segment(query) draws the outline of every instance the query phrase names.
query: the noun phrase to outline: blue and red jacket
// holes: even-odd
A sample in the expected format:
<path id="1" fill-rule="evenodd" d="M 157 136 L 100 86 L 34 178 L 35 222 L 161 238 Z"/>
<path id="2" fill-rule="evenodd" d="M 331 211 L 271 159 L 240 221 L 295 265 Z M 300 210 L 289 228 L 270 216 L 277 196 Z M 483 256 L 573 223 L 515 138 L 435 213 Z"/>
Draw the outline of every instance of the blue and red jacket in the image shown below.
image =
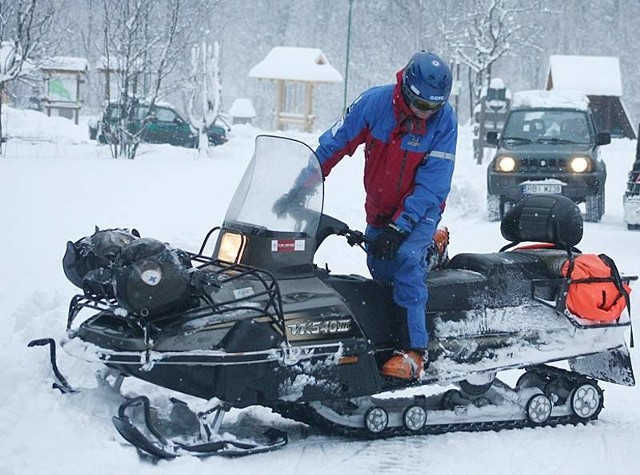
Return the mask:
<path id="1" fill-rule="evenodd" d="M 322 168 L 322 173 L 326 177 L 334 166 L 346 155 L 352 156 L 359 144 L 365 143 L 364 183 L 366 194 L 365 206 L 367 223 L 373 226 L 382 227 L 392 222 L 403 231 L 410 232 L 420 219 L 429 218 L 438 221 L 451 186 L 456 148 L 457 134 L 457 122 L 452 107 L 448 104 L 425 121 L 415 117 L 401 95 L 401 71 L 396 84 L 374 87 L 361 94 L 347 110 L 344 116 L 335 125 L 320 136 L 316 152 Z"/>

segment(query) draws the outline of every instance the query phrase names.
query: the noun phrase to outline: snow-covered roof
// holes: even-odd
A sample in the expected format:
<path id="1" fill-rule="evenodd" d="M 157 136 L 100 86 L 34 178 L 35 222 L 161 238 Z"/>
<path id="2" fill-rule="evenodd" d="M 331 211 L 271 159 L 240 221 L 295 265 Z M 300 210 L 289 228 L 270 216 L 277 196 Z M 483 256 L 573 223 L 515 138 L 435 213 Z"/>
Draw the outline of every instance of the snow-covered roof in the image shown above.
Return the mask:
<path id="1" fill-rule="evenodd" d="M 562 91 L 552 90 L 548 91 L 540 90 L 532 90 L 528 91 L 521 91 L 514 93 L 511 108 L 564 108 L 586 110 L 589 105 L 589 101 L 586 95 L 580 91 Z"/>
<path id="2" fill-rule="evenodd" d="M 549 70 L 547 76 L 552 82 L 552 89 L 557 90 L 577 90 L 589 95 L 622 96 L 622 86 L 619 61 L 617 57 L 585 56 L 559 55 L 551 55 L 549 61 Z"/>
<path id="3" fill-rule="evenodd" d="M 493 89 L 505 89 L 506 87 L 504 82 L 502 78 L 494 77 L 495 78 L 491 78 L 490 82 L 489 87 Z"/>
<path id="4" fill-rule="evenodd" d="M 512 100 L 512 95 L 511 90 L 507 88 L 505 83 L 503 79 L 498 77 L 490 79 L 489 87 L 486 86 L 482 87 L 480 95 L 482 97 L 486 97 L 489 89 L 501 90 L 504 89 L 505 91 L 505 99 Z"/>
<path id="5" fill-rule="evenodd" d="M 87 59 L 82 57 L 74 57 L 56 56 L 44 60 L 39 68 L 46 70 L 56 70 L 74 72 L 83 72 L 87 70 L 89 65 Z"/>
<path id="6" fill-rule="evenodd" d="M 320 49 L 312 48 L 288 47 L 274 47 L 265 58 L 250 70 L 249 77 L 264 79 L 278 79 L 309 82 L 342 82 L 342 75 L 330 65 L 326 57 Z"/>
<path id="7" fill-rule="evenodd" d="M 236 98 L 232 104 L 228 112 L 231 117 L 240 118 L 252 118 L 256 117 L 256 112 L 249 98 Z"/>

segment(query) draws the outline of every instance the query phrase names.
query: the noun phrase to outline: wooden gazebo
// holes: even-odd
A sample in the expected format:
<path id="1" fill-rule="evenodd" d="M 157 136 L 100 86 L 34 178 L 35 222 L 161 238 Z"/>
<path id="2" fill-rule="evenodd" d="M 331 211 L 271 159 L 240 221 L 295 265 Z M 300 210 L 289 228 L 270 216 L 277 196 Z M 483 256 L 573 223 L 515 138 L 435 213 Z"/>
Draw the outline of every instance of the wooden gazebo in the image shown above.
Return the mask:
<path id="1" fill-rule="evenodd" d="M 312 131 L 314 118 L 313 107 L 313 89 L 317 84 L 342 82 L 342 75 L 330 65 L 326 57 L 320 49 L 293 47 L 274 47 L 264 59 L 250 70 L 249 77 L 272 80 L 276 82 L 276 94 L 274 114 L 274 129 L 283 131 L 287 125 L 300 125 L 306 133 Z"/>

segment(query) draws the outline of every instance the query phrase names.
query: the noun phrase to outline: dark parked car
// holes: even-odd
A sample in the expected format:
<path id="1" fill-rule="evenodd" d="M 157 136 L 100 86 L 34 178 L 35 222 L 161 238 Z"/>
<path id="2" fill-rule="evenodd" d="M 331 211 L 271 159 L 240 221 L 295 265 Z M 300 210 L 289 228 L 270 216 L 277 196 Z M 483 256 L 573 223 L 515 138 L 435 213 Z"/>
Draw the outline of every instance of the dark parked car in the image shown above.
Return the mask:
<path id="1" fill-rule="evenodd" d="M 599 146 L 610 143 L 611 137 L 608 132 L 597 132 L 592 114 L 586 96 L 552 91 L 526 91 L 514 94 L 514 99 L 501 134 L 492 131 L 487 134 L 487 142 L 497 146 L 496 154 L 487 169 L 488 190 L 487 203 L 489 220 L 499 220 L 512 205 L 529 194 L 547 193 L 564 195 L 585 206 L 585 221 L 599 222 L 605 211 L 605 193 L 606 167 L 599 155 Z"/>
<path id="2" fill-rule="evenodd" d="M 198 143 L 197 133 L 190 125 L 176 110 L 167 105 L 154 105 L 149 114 L 147 105 L 138 104 L 134 106 L 129 124 L 129 133 L 134 134 L 140 133 L 141 141 L 149 143 L 163 143 L 187 147 L 196 147 Z M 89 129 L 90 139 L 96 139 L 101 143 L 105 144 L 113 141 L 114 127 L 121 121 L 122 107 L 117 103 L 110 103 L 104 107 L 100 119 L 94 124 L 90 124 Z M 228 127 L 216 124 L 208 128 L 209 144 L 219 145 L 227 141 L 227 134 Z"/>

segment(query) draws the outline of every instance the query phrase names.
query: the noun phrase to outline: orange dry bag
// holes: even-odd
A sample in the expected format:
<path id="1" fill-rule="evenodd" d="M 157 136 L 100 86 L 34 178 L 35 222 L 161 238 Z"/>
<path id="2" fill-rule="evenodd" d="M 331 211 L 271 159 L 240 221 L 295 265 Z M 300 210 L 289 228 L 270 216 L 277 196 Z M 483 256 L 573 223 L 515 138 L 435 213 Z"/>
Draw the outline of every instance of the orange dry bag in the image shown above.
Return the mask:
<path id="1" fill-rule="evenodd" d="M 612 322 L 619 318 L 625 307 L 629 308 L 629 295 L 631 291 L 630 287 L 622 281 L 614 262 L 607 255 L 581 254 L 572 259 L 565 261 L 562 267 L 562 275 L 570 279 L 566 299 L 566 306 L 572 314 L 585 319 L 601 322 Z"/>

